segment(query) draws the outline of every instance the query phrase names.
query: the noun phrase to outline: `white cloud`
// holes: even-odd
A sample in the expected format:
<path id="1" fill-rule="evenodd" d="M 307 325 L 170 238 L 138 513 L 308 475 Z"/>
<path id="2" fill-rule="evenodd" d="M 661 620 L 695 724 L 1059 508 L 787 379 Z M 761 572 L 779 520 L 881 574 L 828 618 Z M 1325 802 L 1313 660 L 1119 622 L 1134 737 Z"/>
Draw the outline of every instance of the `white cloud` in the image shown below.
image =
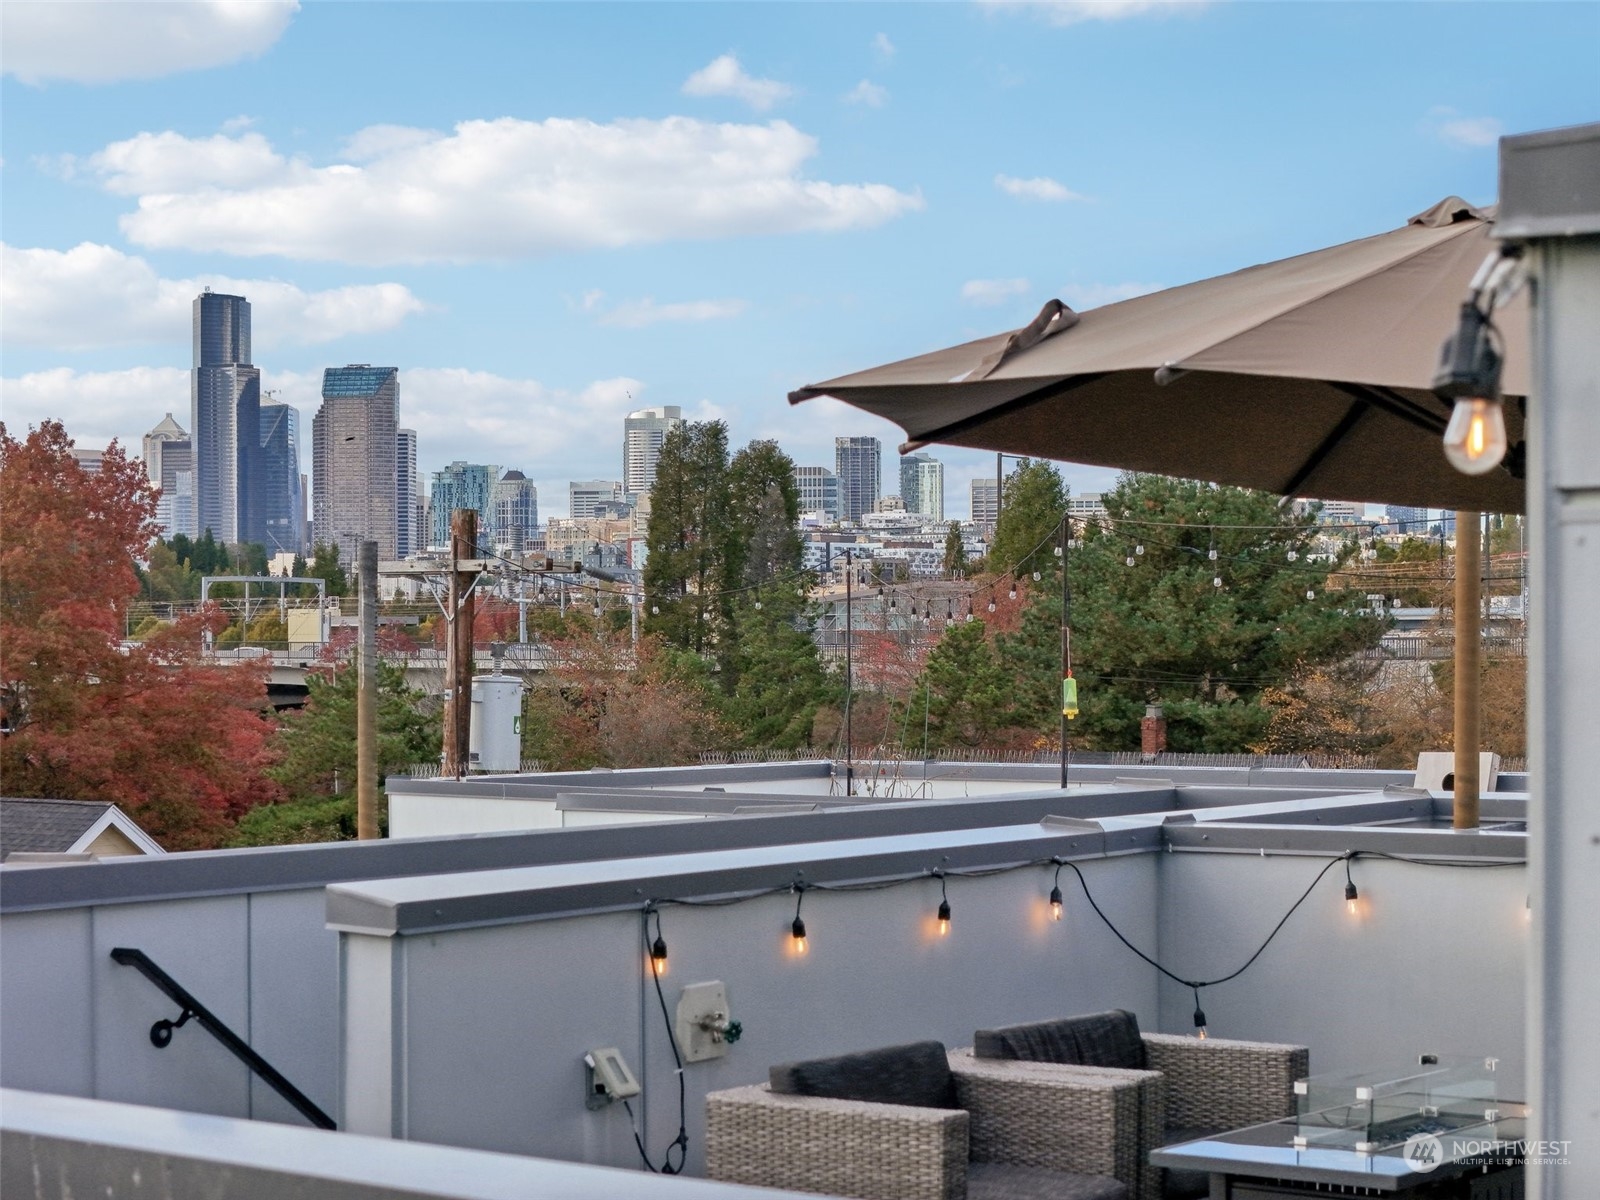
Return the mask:
<path id="1" fill-rule="evenodd" d="M 0 6 L 0 37 L 5 47 L 4 72 L 30 85 L 55 80 L 92 84 L 154 78 L 185 71 L 209 68 L 260 56 L 277 41 L 300 6 L 295 0 L 185 0 L 162 3 L 110 2 L 61 2 L 57 0 L 9 0 Z"/>
<path id="2" fill-rule="evenodd" d="M 61 420 L 80 448 L 102 448 L 115 438 L 134 456 L 142 452 L 140 438 L 170 411 L 182 426 L 189 427 L 189 371 L 173 367 L 137 367 L 123 370 L 81 373 L 62 367 L 0 380 L 0 402 L 8 429 L 14 435 L 47 419 Z"/>
<path id="3" fill-rule="evenodd" d="M 897 49 L 886 33 L 878 32 L 872 40 L 872 47 L 878 56 L 886 60 L 894 57 Z"/>
<path id="4" fill-rule="evenodd" d="M 1080 312 L 1163 290 L 1166 284 L 1125 282 L 1116 284 L 1066 284 L 1056 294 L 1075 310 Z"/>
<path id="5" fill-rule="evenodd" d="M 1424 131 L 1447 144 L 1463 148 L 1482 148 L 1495 146 L 1504 131 L 1502 121 L 1491 117 L 1467 117 L 1447 106 L 1438 106 L 1430 110 L 1423 123 Z"/>
<path id="6" fill-rule="evenodd" d="M 888 101 L 888 89 L 864 79 L 842 97 L 846 103 L 859 104 L 874 108 L 881 107 Z"/>
<path id="7" fill-rule="evenodd" d="M 961 294 L 963 300 L 975 305 L 987 307 L 998 306 L 1013 298 L 1026 295 L 1030 287 L 1029 281 L 1025 278 L 977 279 L 967 281 L 962 285 Z"/>
<path id="8" fill-rule="evenodd" d="M 120 219 L 124 234 L 141 246 L 241 255 L 272 255 L 365 264 L 485 261 L 673 240 L 870 228 L 923 205 L 921 197 L 883 184 L 838 184 L 801 178 L 801 168 L 817 151 L 817 140 L 781 120 L 755 126 L 671 117 L 659 120 L 619 120 L 608 124 L 555 118 L 539 122 L 508 118 L 462 122 L 449 134 L 387 126 L 357 133 L 352 142 L 370 161 L 316 166 L 301 158 L 285 159 L 258 133 L 190 139 L 174 132 L 146 133 L 108 146 L 85 162 L 114 193 L 138 195 L 137 209 Z"/>
<path id="9" fill-rule="evenodd" d="M 100 178 L 104 187 L 115 194 L 135 196 L 154 192 L 169 193 L 212 188 L 236 188 L 262 184 L 282 176 L 287 165 L 260 133 L 248 132 L 236 137 L 221 133 L 204 138 L 190 138 L 168 131 L 157 134 L 142 132 L 130 139 L 113 143 L 84 161 L 83 166 Z M 76 162 L 67 158 L 68 173 L 75 173 Z"/>
<path id="10" fill-rule="evenodd" d="M 1083 199 L 1080 195 L 1071 191 L 1054 179 L 1047 177 L 1038 177 L 1027 179 L 1014 177 L 1004 174 L 996 174 L 995 186 L 1009 195 L 1022 199 L 1049 202 L 1056 202 Z"/>
<path id="11" fill-rule="evenodd" d="M 285 344 L 320 344 L 346 335 L 391 329 L 426 305 L 399 283 L 356 285 L 311 292 L 278 279 L 241 279 L 210 275 L 176 280 L 161 278 L 147 261 L 109 246 L 86 242 L 66 251 L 0 245 L 0 311 L 5 312 L 4 337 L 7 344 L 83 350 L 128 343 L 183 343 L 189 337 L 193 299 L 206 285 L 219 292 L 244 295 L 252 302 L 254 343 L 262 349 Z"/>
<path id="12" fill-rule="evenodd" d="M 754 78 L 747 74 L 735 56 L 727 54 L 718 57 L 705 67 L 691 74 L 682 87 L 683 94 L 701 97 L 727 96 L 741 100 L 757 111 L 765 111 L 791 96 L 795 90 L 789 85 L 775 80 Z"/>
<path id="13" fill-rule="evenodd" d="M 639 328 L 663 322 L 696 322 L 736 317 L 744 312 L 748 306 L 744 299 L 707 300 L 658 304 L 650 296 L 639 300 L 625 302 L 598 318 L 601 325 L 629 328 Z"/>
<path id="14" fill-rule="evenodd" d="M 977 0 L 981 5 L 993 11 L 1013 10 L 1036 15 L 1054 25 L 1064 26 L 1093 21 L 1114 21 L 1143 16 L 1162 16 L 1180 13 L 1196 13 L 1210 6 L 1212 0 Z"/>
<path id="15" fill-rule="evenodd" d="M 254 117 L 242 114 L 223 121 L 220 127 L 224 133 L 236 133 L 252 127 L 257 121 Z"/>

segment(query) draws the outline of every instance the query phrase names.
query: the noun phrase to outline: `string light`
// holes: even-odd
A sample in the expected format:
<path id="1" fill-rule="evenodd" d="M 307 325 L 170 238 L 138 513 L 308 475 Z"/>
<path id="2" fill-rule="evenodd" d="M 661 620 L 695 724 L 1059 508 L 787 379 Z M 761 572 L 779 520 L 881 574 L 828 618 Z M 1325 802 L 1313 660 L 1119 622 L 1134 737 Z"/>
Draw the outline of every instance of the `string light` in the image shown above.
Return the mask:
<path id="1" fill-rule="evenodd" d="M 1142 542 L 1135 545 L 1134 553 L 1138 556 L 1143 556 L 1145 553 L 1145 548 Z"/>
<path id="2" fill-rule="evenodd" d="M 943 870 L 934 872 L 941 882 L 941 901 L 938 907 L 936 916 L 938 931 L 941 937 L 948 936 L 951 919 L 951 907 L 948 901 L 945 876 Z"/>
<path id="3" fill-rule="evenodd" d="M 1008 597 L 1009 599 L 1014 601 L 1017 597 L 1017 591 L 1014 580 L 1013 580 L 1010 587 Z"/>
<path id="4" fill-rule="evenodd" d="M 1052 889 L 1049 895 L 1049 902 L 1052 920 L 1058 922 L 1062 921 L 1064 900 L 1059 884 L 1060 872 L 1064 864 L 1057 860 Z"/>
<path id="5" fill-rule="evenodd" d="M 1207 1019 L 1200 1002 L 1199 986 L 1195 986 L 1193 990 L 1195 1002 L 1195 1008 L 1193 1016 L 1193 1020 L 1196 1032 L 1195 1037 L 1203 1041 L 1208 1038 Z"/>
<path id="6" fill-rule="evenodd" d="M 1042 577 L 1041 572 L 1035 570 L 1032 574 L 1032 578 L 1035 582 L 1039 582 Z"/>
<path id="7" fill-rule="evenodd" d="M 1350 872 L 1350 862 L 1354 855 L 1350 854 L 1345 857 L 1345 863 L 1347 882 L 1344 893 L 1346 902 L 1346 909 L 1349 915 L 1354 916 L 1358 915 L 1358 906 L 1359 894 Z"/>

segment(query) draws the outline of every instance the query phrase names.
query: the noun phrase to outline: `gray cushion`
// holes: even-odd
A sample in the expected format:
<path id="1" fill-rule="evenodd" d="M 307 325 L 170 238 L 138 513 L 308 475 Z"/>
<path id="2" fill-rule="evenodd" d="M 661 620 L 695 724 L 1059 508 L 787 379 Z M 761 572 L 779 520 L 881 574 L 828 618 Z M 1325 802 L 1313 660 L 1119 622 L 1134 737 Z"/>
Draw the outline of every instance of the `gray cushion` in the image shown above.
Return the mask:
<path id="1" fill-rule="evenodd" d="M 975 1035 L 974 1052 L 977 1057 L 1049 1062 L 1099 1067 L 1145 1069 L 1145 1057 L 1135 1015 L 1125 1009 L 979 1031 Z"/>
<path id="2" fill-rule="evenodd" d="M 1115 1178 L 1062 1172 L 1039 1168 L 995 1163 L 973 1162 L 968 1166 L 967 1200 L 1127 1200 L 1127 1187 Z"/>
<path id="3" fill-rule="evenodd" d="M 914 1106 L 952 1109 L 959 1107 L 944 1045 L 936 1041 L 927 1041 L 770 1067 L 769 1079 L 772 1092 Z"/>

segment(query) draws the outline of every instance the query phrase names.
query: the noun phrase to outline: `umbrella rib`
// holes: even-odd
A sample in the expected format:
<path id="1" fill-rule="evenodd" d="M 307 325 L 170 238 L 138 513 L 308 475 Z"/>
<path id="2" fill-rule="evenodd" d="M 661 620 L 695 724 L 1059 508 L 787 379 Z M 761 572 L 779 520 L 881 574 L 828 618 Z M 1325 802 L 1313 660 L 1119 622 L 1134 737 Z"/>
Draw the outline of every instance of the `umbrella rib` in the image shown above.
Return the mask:
<path id="1" fill-rule="evenodd" d="M 1371 407 L 1366 398 L 1358 395 L 1339 422 L 1323 439 L 1302 465 L 1279 491 L 1288 498 L 1297 495 L 1301 488 L 1323 463 L 1339 442 L 1345 438 L 1368 412 Z"/>
<path id="2" fill-rule="evenodd" d="M 1330 386 L 1350 396 L 1363 404 L 1370 404 L 1429 433 L 1443 435 L 1447 422 L 1446 418 L 1418 406 L 1407 398 L 1386 388 L 1328 380 Z"/>
<path id="3" fill-rule="evenodd" d="M 1103 378 L 1105 372 L 1094 372 L 1061 379 L 959 420 L 913 436 L 911 440 L 923 444 L 945 441 L 978 426 L 992 422 L 995 418 L 1009 415 L 1024 408 L 1052 399 Z"/>

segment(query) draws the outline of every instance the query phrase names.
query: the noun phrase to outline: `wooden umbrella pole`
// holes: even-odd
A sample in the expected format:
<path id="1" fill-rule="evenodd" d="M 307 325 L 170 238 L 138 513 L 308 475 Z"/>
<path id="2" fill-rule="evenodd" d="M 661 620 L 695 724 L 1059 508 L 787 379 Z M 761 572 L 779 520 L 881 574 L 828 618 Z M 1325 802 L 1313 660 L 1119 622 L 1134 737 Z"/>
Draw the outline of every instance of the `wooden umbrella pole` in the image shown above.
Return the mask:
<path id="1" fill-rule="evenodd" d="M 1478 828 L 1480 787 L 1479 752 L 1481 717 L 1481 630 L 1480 583 L 1482 552 L 1479 536 L 1480 513 L 1473 511 L 1455 512 L 1454 764 L 1453 825 L 1456 829 Z"/>

